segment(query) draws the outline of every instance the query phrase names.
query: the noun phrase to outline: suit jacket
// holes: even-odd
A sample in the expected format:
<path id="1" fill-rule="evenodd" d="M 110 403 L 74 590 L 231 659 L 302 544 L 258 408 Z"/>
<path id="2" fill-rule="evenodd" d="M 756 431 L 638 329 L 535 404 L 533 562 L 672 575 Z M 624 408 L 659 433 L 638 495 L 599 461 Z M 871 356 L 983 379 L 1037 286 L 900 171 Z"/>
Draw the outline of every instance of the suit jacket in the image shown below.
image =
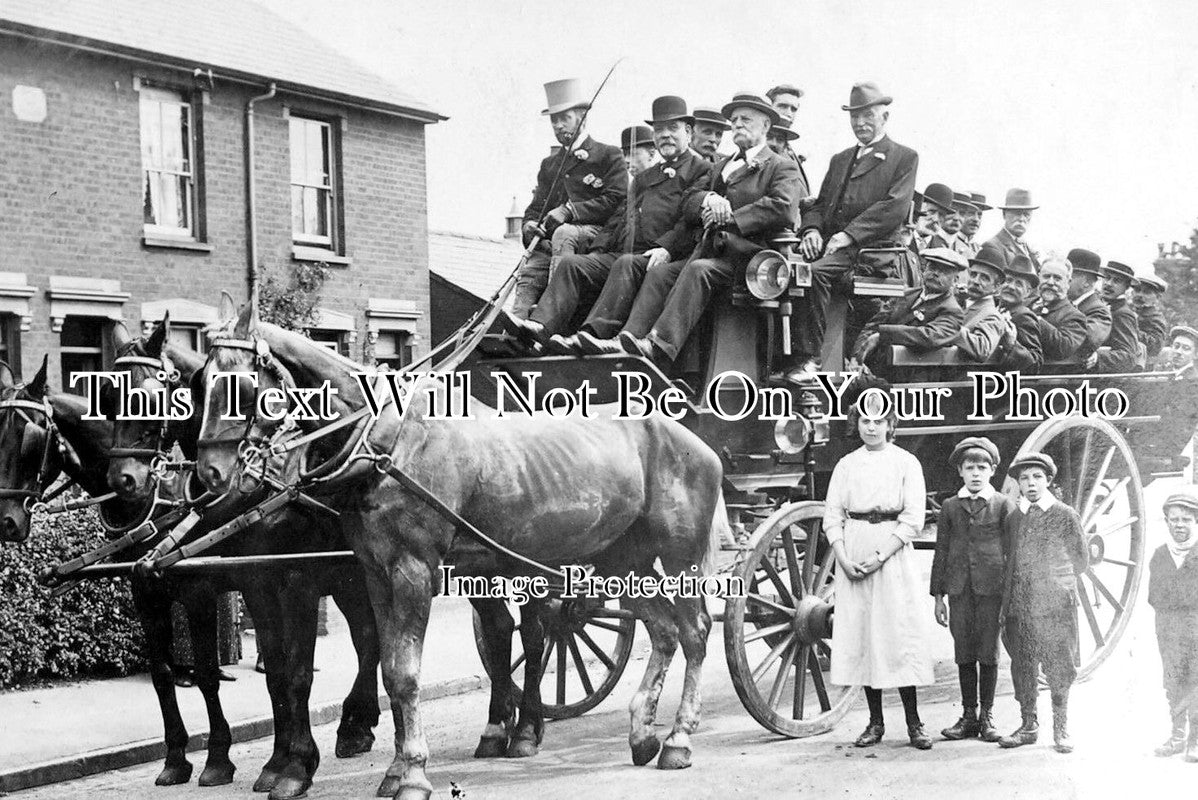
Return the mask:
<path id="1" fill-rule="evenodd" d="M 1071 361 L 1086 340 L 1087 330 L 1087 321 L 1085 315 L 1080 311 L 1066 298 L 1061 298 L 1051 305 L 1038 302 L 1032 308 L 1037 314 L 1037 323 L 1045 362 L 1058 361 Z"/>
<path id="2" fill-rule="evenodd" d="M 860 358 L 866 340 L 874 331 L 879 334 L 878 348 L 888 345 L 903 345 L 922 350 L 931 350 L 948 345 L 960 330 L 964 314 L 951 292 L 919 302 L 923 289 L 918 287 L 907 290 L 889 306 L 885 307 L 866 324 L 856 341 L 853 352 L 855 357 Z"/>
<path id="3" fill-rule="evenodd" d="M 895 239 L 896 233 L 906 220 L 914 192 L 919 155 L 913 150 L 895 142 L 887 136 L 873 146 L 873 152 L 855 161 L 858 146 L 851 147 L 833 156 L 815 202 L 802 216 L 801 232 L 817 228 L 826 239 L 842 230 L 860 248 Z"/>
<path id="4" fill-rule="evenodd" d="M 661 162 L 634 177 L 630 192 L 604 228 L 591 243 L 590 252 L 641 253 L 651 248 L 662 247 L 669 251 L 671 261 L 685 258 L 696 242 L 696 228 L 683 219 L 682 208 L 684 199 L 697 186 L 706 185 L 712 164 L 688 149 L 670 162 Z"/>
<path id="5" fill-rule="evenodd" d="M 1084 571 L 1090 560 L 1078 513 L 1059 501 L 1034 518 L 1028 518 L 1017 506 L 1006 516 L 1010 546 L 1004 585 L 1004 610 L 1008 617 L 1038 616 L 1051 614 L 1074 606 L 1077 600 L 1076 575 Z"/>
<path id="6" fill-rule="evenodd" d="M 1109 307 L 1096 292 L 1092 292 L 1079 299 L 1075 304 L 1078 309 L 1086 317 L 1086 339 L 1075 355 L 1079 360 L 1083 360 L 1105 343 L 1111 332 L 1112 324 L 1112 315 Z"/>
<path id="7" fill-rule="evenodd" d="M 965 309 L 961 329 L 950 343 L 957 346 L 962 356 L 971 361 L 982 363 L 988 363 L 996 352 L 1006 326 L 999 314 L 993 296 L 988 296 L 976 301 L 972 306 Z"/>
<path id="8" fill-rule="evenodd" d="M 722 173 L 731 156 L 721 156 L 710 170 L 708 185 L 701 185 L 683 201 L 683 218 L 691 225 L 702 226 L 702 204 L 708 193 L 713 192 L 726 198 L 732 207 L 733 223 L 722 231 L 735 245 L 729 243 L 722 255 L 742 262 L 761 249 L 772 247 L 771 240 L 792 231 L 799 203 L 807 195 L 807 189 L 794 162 L 788 157 L 776 154 L 766 146 L 754 158 L 752 163 L 740 166 L 724 181 Z"/>
<path id="9" fill-rule="evenodd" d="M 957 496 L 950 497 L 942 504 L 937 524 L 935 548 L 929 591 L 933 596 L 946 595 L 960 595 L 966 592 L 982 596 L 998 596 L 1002 594 L 1007 551 L 1010 543 L 1007 517 L 1015 508 L 1013 500 L 997 491 L 972 514 L 963 499 Z"/>
<path id="10" fill-rule="evenodd" d="M 975 239 L 969 241 L 959 234 L 955 246 L 956 252 L 964 255 L 967 259 L 976 256 L 982 244 Z"/>
<path id="11" fill-rule="evenodd" d="M 1131 372 L 1136 370 L 1140 351 L 1137 318 L 1135 312 L 1125 297 L 1120 297 L 1110 304 L 1112 323 L 1111 331 L 1104 345 L 1098 352 L 1098 359 L 1093 371 L 1101 373 Z"/>
<path id="12" fill-rule="evenodd" d="M 1163 347 L 1169 330 L 1169 326 L 1162 312 L 1158 308 L 1136 307 L 1136 311 L 1140 338 L 1146 349 L 1146 355 L 1151 358 L 1157 356 Z"/>
<path id="13" fill-rule="evenodd" d="M 1002 250 L 1006 258 L 1006 264 L 1010 263 L 1015 256 L 1021 254 L 1027 257 L 1032 263 L 1038 273 L 1040 267 L 1040 263 L 1027 244 L 1018 240 L 1003 227 L 995 236 L 986 242 Z"/>
<path id="14" fill-rule="evenodd" d="M 1021 303 L 1016 306 L 1001 304 L 1001 308 L 1010 315 L 1016 330 L 1016 340 L 1000 347 L 996 355 L 998 364 L 1005 368 L 1034 372 L 1038 371 L 1043 362 L 1043 352 L 1040 340 L 1037 316 L 1026 304 Z"/>
<path id="15" fill-rule="evenodd" d="M 574 223 L 604 225 L 627 195 L 628 175 L 621 150 L 617 147 L 600 143 L 587 136 L 577 150 L 586 151 L 586 160 L 578 158 L 575 153 L 564 148 L 544 159 L 541 163 L 532 200 L 524 213 L 523 222 L 538 221 L 542 213 L 569 202 L 573 210 Z M 563 160 L 567 162 L 556 185 L 550 194 L 550 188 Z"/>

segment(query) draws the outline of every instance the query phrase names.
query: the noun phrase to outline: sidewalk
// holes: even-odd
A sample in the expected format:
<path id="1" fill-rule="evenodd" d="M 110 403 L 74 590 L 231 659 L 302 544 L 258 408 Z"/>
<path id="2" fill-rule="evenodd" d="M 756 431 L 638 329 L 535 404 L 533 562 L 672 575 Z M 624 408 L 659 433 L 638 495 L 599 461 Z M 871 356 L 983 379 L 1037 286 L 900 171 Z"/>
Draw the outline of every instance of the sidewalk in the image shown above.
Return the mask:
<path id="1" fill-rule="evenodd" d="M 144 675 L 55 686 L 49 688 L 0 694 L 0 794 L 163 758 L 164 754 L 162 719 L 149 677 Z M 424 650 L 422 697 L 431 699 L 478 689 L 488 685 L 474 643 L 471 606 L 463 598 L 435 598 Z M 333 603 L 329 603 L 329 634 L 317 639 L 315 664 L 318 668 L 310 695 L 313 726 L 340 718 L 340 705 L 356 676 L 356 659 L 346 624 Z M 242 662 L 224 669 L 237 677 L 236 682 L 222 682 L 220 698 L 236 742 L 267 736 L 273 732 L 264 676 L 254 671 L 256 652 L 253 636 L 246 636 Z M 202 749 L 208 726 L 202 695 L 197 688 L 178 689 L 179 703 L 187 729 L 192 735 L 189 750 Z"/>

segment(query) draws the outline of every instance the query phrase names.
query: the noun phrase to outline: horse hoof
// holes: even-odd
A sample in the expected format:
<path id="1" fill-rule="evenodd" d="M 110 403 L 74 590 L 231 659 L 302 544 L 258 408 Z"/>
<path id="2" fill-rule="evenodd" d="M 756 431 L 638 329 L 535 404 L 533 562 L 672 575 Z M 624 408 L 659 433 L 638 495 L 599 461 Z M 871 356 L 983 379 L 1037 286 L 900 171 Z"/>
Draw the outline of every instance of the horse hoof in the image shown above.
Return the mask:
<path id="1" fill-rule="evenodd" d="M 281 773 L 273 770 L 263 769 L 253 786 L 251 791 L 259 793 L 270 792 L 279 781 L 281 777 Z"/>
<path id="2" fill-rule="evenodd" d="M 387 775 L 380 783 L 376 791 L 376 797 L 382 797 L 391 798 L 395 797 L 401 788 L 401 779 L 396 776 L 391 776 Z"/>
<path id="3" fill-rule="evenodd" d="M 676 770 L 689 768 L 691 765 L 691 749 L 688 747 L 682 747 L 666 745 L 662 748 L 657 765 L 658 769 L 667 770 Z"/>
<path id="4" fill-rule="evenodd" d="M 631 744 L 632 756 L 634 765 L 641 766 L 648 764 L 658 753 L 661 747 L 660 743 L 656 736 L 651 736 L 643 740 Z"/>
<path id="5" fill-rule="evenodd" d="M 485 737 L 481 737 L 474 753 L 474 758 L 496 758 L 503 757 L 507 751 L 508 743 L 506 738 L 500 737 Z"/>
<path id="6" fill-rule="evenodd" d="M 506 755 L 507 758 L 528 758 L 537 755 L 538 749 L 537 743 L 534 740 L 523 738 L 512 739 L 507 748 Z"/>
<path id="7" fill-rule="evenodd" d="M 375 738 L 372 733 L 367 732 L 362 734 L 338 736 L 335 748 L 335 757 L 340 758 L 350 758 L 363 753 L 369 752 L 372 748 Z"/>
<path id="8" fill-rule="evenodd" d="M 224 785 L 232 783 L 236 767 L 231 762 L 215 763 L 207 763 L 198 780 L 199 786 L 206 787 Z"/>
<path id="9" fill-rule="evenodd" d="M 299 779 L 287 776 L 281 776 L 269 793 L 269 800 L 293 800 L 304 796 L 313 783 L 310 779 Z"/>
<path id="10" fill-rule="evenodd" d="M 157 777 L 155 781 L 155 785 L 160 786 L 166 786 L 184 784 L 188 783 L 192 774 L 193 766 L 188 762 L 184 762 L 180 764 L 165 765 L 162 771 Z"/>

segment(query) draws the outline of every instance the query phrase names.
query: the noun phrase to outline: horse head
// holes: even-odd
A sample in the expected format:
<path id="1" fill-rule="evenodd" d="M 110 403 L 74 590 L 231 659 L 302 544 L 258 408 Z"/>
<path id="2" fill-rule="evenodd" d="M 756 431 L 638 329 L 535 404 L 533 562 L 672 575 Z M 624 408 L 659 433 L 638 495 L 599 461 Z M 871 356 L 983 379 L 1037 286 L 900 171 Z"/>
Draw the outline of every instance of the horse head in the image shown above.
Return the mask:
<path id="1" fill-rule="evenodd" d="M 61 456 L 53 441 L 51 413 L 45 398 L 47 362 L 46 358 L 33 380 L 26 384 L 16 384 L 11 368 L 0 361 L 0 541 L 19 543 L 27 539 L 30 532 L 32 506 L 61 470 Z"/>

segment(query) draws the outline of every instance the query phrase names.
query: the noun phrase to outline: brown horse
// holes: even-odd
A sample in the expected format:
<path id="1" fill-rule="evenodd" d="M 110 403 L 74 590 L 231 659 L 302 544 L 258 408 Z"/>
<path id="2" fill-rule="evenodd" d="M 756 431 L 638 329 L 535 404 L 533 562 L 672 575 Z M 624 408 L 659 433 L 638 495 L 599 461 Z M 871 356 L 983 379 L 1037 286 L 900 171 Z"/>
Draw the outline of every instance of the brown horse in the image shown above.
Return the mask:
<path id="1" fill-rule="evenodd" d="M 541 414 L 513 419 L 439 420 L 429 418 L 425 388 L 438 395 L 439 381 L 415 391 L 404 415 L 389 403 L 366 428 L 341 428 L 312 450 L 314 463 L 349 444 L 356 455 L 378 455 L 383 461 L 360 458 L 327 479 L 351 544 L 365 568 L 380 630 L 384 683 L 390 696 L 396 728 L 396 755 L 379 787 L 379 795 L 426 799 L 432 791 L 425 772 L 428 753 L 418 695 L 421 654 L 432 595 L 439 589 L 439 565 L 455 547 L 455 524 L 377 468 L 389 464 L 436 495 L 450 510 L 481 529 L 502 546 L 546 564 L 590 563 L 603 575 L 655 575 L 658 561 L 666 574 L 710 575 L 716 547 L 727 520 L 719 516 L 722 472 L 717 455 L 681 425 L 668 420 L 553 419 Z M 246 397 L 266 388 L 315 387 L 329 381 L 346 412 L 363 408 L 366 404 L 349 362 L 300 336 L 258 321 L 252 308 L 243 313 L 228 339 L 214 341 L 204 375 L 207 398 L 196 473 L 212 491 L 221 491 L 242 476 L 242 458 L 253 451 L 261 452 L 280 424 L 255 414 L 242 422 L 225 418 L 223 382 L 215 373 L 234 373 Z M 690 765 L 690 737 L 699 720 L 699 682 L 711 619 L 702 597 L 678 597 L 673 600 L 624 598 L 647 626 L 654 646 L 641 686 L 632 701 L 630 742 L 634 764 L 648 763 L 661 749 L 660 768 L 680 768 Z M 662 748 L 652 726 L 666 670 L 679 642 L 687 659 L 683 695 L 671 734 Z M 472 572 L 498 573 L 512 565 L 497 555 L 474 552 L 468 562 Z"/>

